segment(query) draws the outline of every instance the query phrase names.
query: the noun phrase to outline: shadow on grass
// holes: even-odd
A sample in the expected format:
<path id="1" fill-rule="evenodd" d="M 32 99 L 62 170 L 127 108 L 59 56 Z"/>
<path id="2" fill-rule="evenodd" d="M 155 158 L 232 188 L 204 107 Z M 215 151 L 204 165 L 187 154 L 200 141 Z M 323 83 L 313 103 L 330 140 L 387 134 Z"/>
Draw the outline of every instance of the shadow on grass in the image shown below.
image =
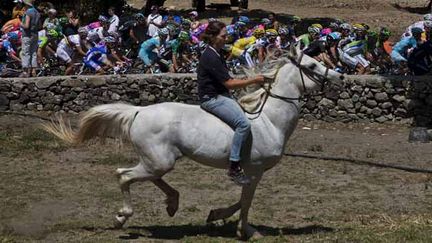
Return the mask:
<path id="1" fill-rule="evenodd" d="M 165 226 L 161 225 L 145 226 L 130 226 L 122 232 L 126 233 L 119 236 L 119 239 L 126 240 L 133 240 L 141 238 L 145 238 L 165 240 L 179 240 L 185 237 L 196 236 L 220 237 L 225 238 L 236 238 L 236 234 L 237 222 L 231 222 L 221 225 L 216 225 L 212 224 L 206 225 L 179 225 Z M 296 228 L 288 227 L 278 228 L 260 225 L 251 225 L 254 227 L 262 234 L 266 236 L 301 235 L 321 233 L 327 233 L 334 232 L 336 229 L 320 225 L 309 225 L 304 227 Z M 91 227 L 84 227 L 81 229 L 94 232 L 94 231 L 115 230 L 114 228 L 107 228 L 103 229 Z"/>

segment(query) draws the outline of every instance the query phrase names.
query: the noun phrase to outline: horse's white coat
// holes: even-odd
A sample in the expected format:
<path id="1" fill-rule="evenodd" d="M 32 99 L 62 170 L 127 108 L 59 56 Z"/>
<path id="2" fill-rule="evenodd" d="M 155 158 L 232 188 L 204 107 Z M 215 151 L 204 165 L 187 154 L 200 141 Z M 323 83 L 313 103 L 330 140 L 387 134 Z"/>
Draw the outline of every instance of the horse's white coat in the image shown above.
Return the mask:
<path id="1" fill-rule="evenodd" d="M 117 170 L 121 188 L 124 195 L 124 204 L 115 220 L 118 226 L 123 225 L 133 212 L 130 199 L 129 186 L 132 182 L 150 180 L 167 194 L 167 210 L 171 217 L 178 208 L 178 192 L 161 179 L 163 175 L 172 170 L 178 157 L 186 156 L 202 164 L 218 168 L 227 168 L 231 142 L 234 132 L 230 127 L 216 117 L 204 111 L 197 106 L 174 103 L 163 103 L 144 107 L 138 107 L 121 104 L 103 105 L 92 108 L 88 113 L 96 117 L 98 113 L 111 124 L 121 123 L 119 134 L 129 133 L 129 138 L 140 157 L 140 162 L 136 167 Z M 278 163 L 281 159 L 286 142 L 296 127 L 299 116 L 299 101 L 288 102 L 278 99 L 269 97 L 259 118 L 252 120 L 252 135 L 247 149 L 243 154 L 242 164 L 246 174 L 252 177 L 252 185 L 243 187 L 240 201 L 228 208 L 224 209 L 212 210 L 207 221 L 227 218 L 241 208 L 238 234 L 247 238 L 260 233 L 248 225 L 248 212 L 257 186 L 264 172 Z M 278 95 L 286 97 L 300 97 L 304 91 L 299 68 L 289 61 L 279 71 L 272 91 Z M 324 75 L 327 69 L 310 57 L 304 56 L 301 61 L 302 65 L 310 68 L 313 72 Z M 304 84 L 307 90 L 315 90 L 320 86 L 304 74 Z M 341 76 L 335 72 L 329 71 L 327 78 L 331 81 L 339 80 Z M 292 48 L 291 56 L 297 57 L 298 49 Z M 127 131 L 125 124 L 131 124 Z M 115 121 L 119 116 L 123 120 Z"/>

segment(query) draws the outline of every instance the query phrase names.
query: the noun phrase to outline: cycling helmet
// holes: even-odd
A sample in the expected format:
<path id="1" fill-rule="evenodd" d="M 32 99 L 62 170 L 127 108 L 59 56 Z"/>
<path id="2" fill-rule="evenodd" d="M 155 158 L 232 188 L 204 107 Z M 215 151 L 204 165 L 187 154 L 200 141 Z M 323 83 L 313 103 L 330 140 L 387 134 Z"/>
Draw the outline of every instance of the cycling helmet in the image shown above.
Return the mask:
<path id="1" fill-rule="evenodd" d="M 317 23 L 310 25 L 313 27 L 319 28 L 321 31 L 323 28 L 323 26 L 321 24 Z"/>
<path id="2" fill-rule="evenodd" d="M 101 40 L 105 43 L 116 43 L 116 39 L 115 38 L 111 36 L 106 36 L 108 37 L 105 37 Z"/>
<path id="3" fill-rule="evenodd" d="M 341 40 L 341 33 L 337 32 L 333 32 L 328 35 L 326 40 L 330 42 L 333 41 L 337 41 Z"/>
<path id="4" fill-rule="evenodd" d="M 424 21 L 424 27 L 427 28 L 432 28 L 432 21 Z"/>
<path id="5" fill-rule="evenodd" d="M 187 41 L 191 38 L 190 37 L 189 33 L 185 31 L 181 31 L 178 36 L 179 41 Z"/>
<path id="6" fill-rule="evenodd" d="M 7 38 L 10 40 L 15 41 L 19 39 L 19 36 L 17 32 L 11 32 L 7 33 Z"/>
<path id="7" fill-rule="evenodd" d="M 353 26 L 353 30 L 356 31 L 365 31 L 367 30 L 363 24 L 354 24 Z"/>
<path id="8" fill-rule="evenodd" d="M 370 38 L 377 38 L 378 37 L 378 33 L 375 31 L 368 31 L 367 36 Z"/>
<path id="9" fill-rule="evenodd" d="M 60 33 L 58 32 L 54 29 L 49 29 L 47 32 L 47 36 L 54 38 L 56 38 L 60 37 Z"/>
<path id="10" fill-rule="evenodd" d="M 411 33 L 414 35 L 419 35 L 423 33 L 423 29 L 416 27 L 415 27 L 411 29 Z"/>
<path id="11" fill-rule="evenodd" d="M 246 16 L 239 16 L 238 21 L 240 22 L 244 22 L 242 23 L 248 24 L 250 21 L 248 17 Z"/>
<path id="12" fill-rule="evenodd" d="M 347 23 L 344 23 L 340 25 L 340 28 L 343 30 L 347 30 L 351 31 L 352 30 L 352 26 L 351 25 Z"/>
<path id="13" fill-rule="evenodd" d="M 51 7 L 48 11 L 48 14 L 51 14 L 56 15 L 57 14 L 57 10 L 52 8 Z"/>
<path id="14" fill-rule="evenodd" d="M 169 29 L 167 28 L 161 28 L 163 29 L 159 29 L 158 34 L 159 36 L 163 36 L 165 37 L 169 35 Z"/>
<path id="15" fill-rule="evenodd" d="M 256 28 L 255 30 L 254 28 L 252 35 L 256 37 L 260 37 L 264 35 L 265 34 L 265 30 L 261 28 Z"/>
<path id="16" fill-rule="evenodd" d="M 317 27 L 311 26 L 308 28 L 308 32 L 312 35 L 319 35 L 321 31 L 321 29 Z"/>
<path id="17" fill-rule="evenodd" d="M 81 34 L 88 34 L 88 29 L 85 27 L 79 27 L 78 29 L 78 33 Z"/>
<path id="18" fill-rule="evenodd" d="M 290 34 L 290 30 L 288 28 L 284 27 L 280 27 L 278 30 L 279 35 L 281 35 L 286 36 Z"/>
<path id="19" fill-rule="evenodd" d="M 329 28 L 333 29 L 331 30 L 336 30 L 340 28 L 340 25 L 336 22 L 332 22 L 329 24 Z"/>
<path id="20" fill-rule="evenodd" d="M 209 23 L 212 22 L 220 21 L 216 18 L 209 18 L 208 21 Z"/>
<path id="21" fill-rule="evenodd" d="M 239 21 L 235 23 L 235 25 L 237 28 L 246 26 L 247 24 L 246 23 L 242 21 Z"/>
<path id="22" fill-rule="evenodd" d="M 188 14 L 195 17 L 198 17 L 198 12 L 196 11 L 192 11 Z"/>
<path id="23" fill-rule="evenodd" d="M 182 26 L 186 26 L 190 27 L 192 23 L 191 20 L 187 19 L 183 18 L 185 19 L 182 19 Z"/>
<path id="24" fill-rule="evenodd" d="M 110 22 L 109 21 L 109 20 L 106 16 L 100 15 L 99 14 L 98 20 L 102 23 Z"/>
<path id="25" fill-rule="evenodd" d="M 320 35 L 322 36 L 326 36 L 332 32 L 332 29 L 328 28 L 325 28 L 321 30 Z"/>
<path id="26" fill-rule="evenodd" d="M 432 21 L 432 14 L 428 13 L 430 14 L 425 14 L 423 17 L 424 20 L 427 21 Z"/>
<path id="27" fill-rule="evenodd" d="M 291 21 L 294 23 L 297 23 L 301 21 L 301 18 L 298 16 L 293 16 Z"/>
<path id="28" fill-rule="evenodd" d="M 379 35 L 382 37 L 389 37 L 391 36 L 391 32 L 385 27 L 382 27 L 380 30 Z"/>
<path id="29" fill-rule="evenodd" d="M 276 37 L 278 36 L 278 32 L 274 29 L 268 29 L 265 31 L 265 35 L 268 37 Z"/>
<path id="30" fill-rule="evenodd" d="M 141 21 L 145 20 L 145 16 L 141 13 L 136 13 L 134 16 L 135 20 L 140 21 Z"/>
<path id="31" fill-rule="evenodd" d="M 267 18 L 263 18 L 261 22 L 262 24 L 266 25 L 270 25 L 271 23 L 271 21 Z"/>

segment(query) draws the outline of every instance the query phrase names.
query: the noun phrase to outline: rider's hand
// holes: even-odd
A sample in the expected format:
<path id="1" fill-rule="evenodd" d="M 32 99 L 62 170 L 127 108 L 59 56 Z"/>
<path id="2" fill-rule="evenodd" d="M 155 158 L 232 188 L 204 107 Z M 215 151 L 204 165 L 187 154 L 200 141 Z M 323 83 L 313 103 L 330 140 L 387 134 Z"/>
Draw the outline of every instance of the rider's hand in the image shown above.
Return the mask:
<path id="1" fill-rule="evenodd" d="M 257 84 L 263 84 L 265 81 L 265 77 L 263 75 L 259 75 L 254 78 L 254 83 Z"/>

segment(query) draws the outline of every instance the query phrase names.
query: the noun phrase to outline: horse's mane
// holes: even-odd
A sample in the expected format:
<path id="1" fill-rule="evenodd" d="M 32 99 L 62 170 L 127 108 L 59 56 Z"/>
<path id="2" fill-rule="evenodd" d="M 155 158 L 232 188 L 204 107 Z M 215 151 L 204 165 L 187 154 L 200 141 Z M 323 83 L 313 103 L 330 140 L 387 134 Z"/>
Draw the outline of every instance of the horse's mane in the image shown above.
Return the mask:
<path id="1" fill-rule="evenodd" d="M 244 71 L 247 77 L 250 78 L 258 75 L 262 75 L 269 80 L 270 85 L 274 85 L 278 72 L 283 66 L 291 61 L 293 56 L 290 51 L 285 50 L 281 50 L 277 55 L 273 52 L 268 54 L 265 60 L 260 64 L 253 68 L 244 68 Z M 254 86 L 245 90 L 247 94 L 241 97 L 237 102 L 242 106 L 244 110 L 250 113 L 257 111 L 261 106 L 265 99 L 266 90 L 261 87 Z"/>

